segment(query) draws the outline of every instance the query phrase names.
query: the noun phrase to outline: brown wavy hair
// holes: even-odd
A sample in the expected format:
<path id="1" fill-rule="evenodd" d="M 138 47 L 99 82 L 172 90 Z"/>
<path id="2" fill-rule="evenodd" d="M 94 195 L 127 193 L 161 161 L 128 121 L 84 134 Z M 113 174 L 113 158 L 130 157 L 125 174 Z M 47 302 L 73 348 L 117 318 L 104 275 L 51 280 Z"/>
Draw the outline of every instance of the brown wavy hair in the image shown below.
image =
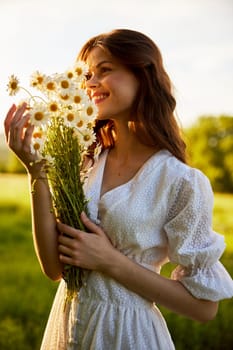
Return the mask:
<path id="1" fill-rule="evenodd" d="M 78 59 L 86 61 L 91 50 L 95 47 L 99 47 L 108 52 L 135 75 L 139 82 L 139 89 L 133 107 L 133 128 L 137 136 L 141 142 L 149 146 L 156 147 L 169 150 L 174 156 L 183 162 L 186 163 L 185 143 L 181 136 L 181 131 L 177 123 L 174 113 L 176 105 L 176 101 L 172 93 L 172 85 L 169 77 L 164 68 L 161 54 L 159 49 L 153 41 L 145 35 L 137 31 L 126 29 L 117 29 L 110 32 L 95 36 L 86 42 L 79 53 Z M 105 120 L 97 120 L 95 129 L 98 141 L 102 144 L 103 148 L 113 147 L 115 142 L 114 133 L 114 122 L 110 119 Z"/>

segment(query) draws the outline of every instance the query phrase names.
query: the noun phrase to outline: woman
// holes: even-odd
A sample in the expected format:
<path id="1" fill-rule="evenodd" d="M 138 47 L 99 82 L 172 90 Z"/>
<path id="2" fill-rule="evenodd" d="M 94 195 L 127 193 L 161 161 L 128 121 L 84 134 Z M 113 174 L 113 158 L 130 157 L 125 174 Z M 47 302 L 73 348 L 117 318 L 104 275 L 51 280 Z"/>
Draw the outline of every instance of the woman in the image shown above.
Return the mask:
<path id="1" fill-rule="evenodd" d="M 89 202 L 90 219 L 83 213 L 81 217 L 90 234 L 57 222 L 50 210 L 51 201 L 45 175 L 41 163 L 32 163 L 35 156 L 30 154 L 30 143 L 33 127 L 27 124 L 29 117 L 26 112 L 26 103 L 17 109 L 14 105 L 8 113 L 5 123 L 6 136 L 10 147 L 15 152 L 27 169 L 31 183 L 35 183 L 32 198 L 32 205 L 35 248 L 43 270 L 52 280 L 61 280 L 64 264 L 70 264 L 87 269 L 84 284 L 77 299 L 64 311 L 65 285 L 62 279 L 56 295 L 42 344 L 41 349 L 122 349 L 159 349 L 164 350 L 175 349 L 164 320 L 155 304 L 162 305 L 175 312 L 204 323 L 216 316 L 219 300 L 233 297 L 233 280 L 218 260 L 225 249 L 224 238 L 211 230 L 212 203 L 213 198 L 209 181 L 201 172 L 186 165 L 184 144 L 174 117 L 175 101 L 171 91 L 171 83 L 164 69 L 160 52 L 152 40 L 139 32 L 123 29 L 94 37 L 85 44 L 79 55 L 79 59 L 86 61 L 90 68 L 85 87 L 98 108 L 98 120 L 96 126 L 97 137 L 102 146 L 102 154 L 94 165 L 85 184 L 85 192 Z M 160 268 L 169 260 L 177 265 L 171 279 L 159 275 Z"/>

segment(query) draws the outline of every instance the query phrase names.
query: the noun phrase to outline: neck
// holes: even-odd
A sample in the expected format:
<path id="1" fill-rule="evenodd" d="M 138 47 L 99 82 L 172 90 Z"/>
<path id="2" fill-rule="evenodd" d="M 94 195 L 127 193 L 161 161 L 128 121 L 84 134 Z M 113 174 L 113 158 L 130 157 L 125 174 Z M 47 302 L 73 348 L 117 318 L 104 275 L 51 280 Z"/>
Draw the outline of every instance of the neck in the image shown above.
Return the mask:
<path id="1" fill-rule="evenodd" d="M 146 153 L 153 153 L 155 152 L 155 148 L 153 148 L 141 143 L 133 130 L 130 126 L 130 123 L 126 122 L 122 122 L 116 121 L 115 124 L 116 136 L 116 140 L 114 148 L 111 153 L 113 154 L 116 160 L 124 162 L 127 162 L 128 159 L 133 159 L 137 158 Z"/>

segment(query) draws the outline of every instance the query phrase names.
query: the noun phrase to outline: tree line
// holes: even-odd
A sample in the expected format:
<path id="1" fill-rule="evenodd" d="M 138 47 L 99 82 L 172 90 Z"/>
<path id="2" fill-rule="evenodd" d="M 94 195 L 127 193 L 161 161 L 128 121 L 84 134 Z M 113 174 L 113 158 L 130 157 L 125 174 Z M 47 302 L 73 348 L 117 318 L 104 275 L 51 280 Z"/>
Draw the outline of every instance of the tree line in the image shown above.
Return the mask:
<path id="1" fill-rule="evenodd" d="M 190 165 L 199 169 L 209 178 L 214 191 L 219 192 L 233 192 L 233 116 L 222 115 L 218 116 L 206 116 L 199 117 L 195 123 L 190 127 L 183 130 L 185 141 L 187 145 L 188 161 Z M 19 173 L 25 173 L 25 169 L 12 152 L 7 149 L 3 135 L 1 135 L 0 142 L 0 172 Z"/>
<path id="2" fill-rule="evenodd" d="M 207 116 L 200 117 L 194 125 L 184 131 L 188 154 L 189 156 L 189 163 L 193 166 L 203 171 L 209 179 L 215 192 L 226 192 L 233 193 L 233 117 L 231 116 L 222 115 L 217 117 Z"/>

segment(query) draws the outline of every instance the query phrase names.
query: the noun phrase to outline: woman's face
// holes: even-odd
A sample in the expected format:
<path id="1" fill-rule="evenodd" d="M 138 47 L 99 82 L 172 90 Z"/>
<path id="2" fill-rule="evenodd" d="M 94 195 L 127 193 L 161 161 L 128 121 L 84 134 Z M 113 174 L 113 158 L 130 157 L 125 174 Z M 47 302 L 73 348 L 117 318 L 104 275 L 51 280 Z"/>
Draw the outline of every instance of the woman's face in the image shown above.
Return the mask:
<path id="1" fill-rule="evenodd" d="M 88 57 L 87 62 L 90 68 L 86 85 L 90 96 L 98 108 L 98 119 L 130 120 L 132 116 L 131 115 L 132 106 L 137 93 L 139 84 L 135 76 L 124 66 L 115 60 L 112 56 L 102 49 L 98 47 L 93 48 Z"/>

